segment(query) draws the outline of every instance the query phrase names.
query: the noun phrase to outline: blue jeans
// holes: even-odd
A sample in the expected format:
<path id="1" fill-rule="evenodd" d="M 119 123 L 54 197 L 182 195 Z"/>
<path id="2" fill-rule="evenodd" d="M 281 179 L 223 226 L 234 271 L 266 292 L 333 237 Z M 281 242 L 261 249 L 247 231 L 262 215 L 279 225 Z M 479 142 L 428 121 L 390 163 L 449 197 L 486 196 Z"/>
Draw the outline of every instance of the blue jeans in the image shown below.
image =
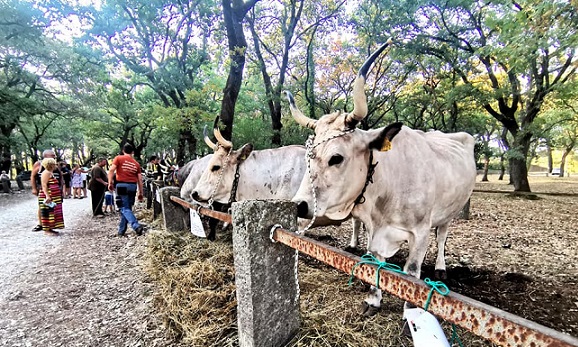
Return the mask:
<path id="1" fill-rule="evenodd" d="M 120 211 L 121 215 L 118 230 L 119 235 L 123 235 L 127 229 L 127 224 L 130 224 L 133 230 L 136 230 L 140 225 L 137 219 L 133 213 L 132 208 L 135 202 L 135 198 L 137 189 L 137 183 L 117 183 L 116 188 L 117 196 L 121 198 L 122 202 L 122 206 L 120 207 Z"/>

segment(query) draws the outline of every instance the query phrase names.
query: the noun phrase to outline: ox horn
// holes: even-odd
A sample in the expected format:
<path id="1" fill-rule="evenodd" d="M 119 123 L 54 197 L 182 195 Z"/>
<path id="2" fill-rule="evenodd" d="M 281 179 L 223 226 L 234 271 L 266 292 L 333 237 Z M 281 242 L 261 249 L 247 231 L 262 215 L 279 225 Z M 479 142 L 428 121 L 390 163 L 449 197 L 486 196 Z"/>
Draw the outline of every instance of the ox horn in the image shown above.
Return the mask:
<path id="1" fill-rule="evenodd" d="M 296 107 L 295 101 L 292 94 L 288 91 L 284 91 L 288 99 L 290 106 L 290 108 L 292 115 L 298 124 L 311 129 L 315 129 L 316 123 L 317 121 L 306 116 Z"/>
<path id="2" fill-rule="evenodd" d="M 227 149 L 231 149 L 233 146 L 232 142 L 224 138 L 219 129 L 218 126 L 219 117 L 218 116 L 215 118 L 214 127 L 214 135 L 216 139 L 220 145 Z"/>
<path id="3" fill-rule="evenodd" d="M 375 60 L 387 47 L 391 45 L 392 41 L 390 38 L 389 40 L 377 49 L 364 63 L 359 71 L 354 83 L 353 90 L 353 100 L 354 106 L 353 110 L 346 118 L 345 122 L 350 128 L 354 128 L 358 123 L 366 117 L 368 111 L 367 104 L 367 99 L 365 94 L 364 87 L 366 80 L 366 76 L 372 64 Z"/>
<path id="4" fill-rule="evenodd" d="M 208 136 L 207 133 L 207 125 L 205 125 L 203 131 L 203 135 L 205 143 L 211 148 L 211 149 L 216 150 L 218 146 L 214 143 L 211 140 Z"/>

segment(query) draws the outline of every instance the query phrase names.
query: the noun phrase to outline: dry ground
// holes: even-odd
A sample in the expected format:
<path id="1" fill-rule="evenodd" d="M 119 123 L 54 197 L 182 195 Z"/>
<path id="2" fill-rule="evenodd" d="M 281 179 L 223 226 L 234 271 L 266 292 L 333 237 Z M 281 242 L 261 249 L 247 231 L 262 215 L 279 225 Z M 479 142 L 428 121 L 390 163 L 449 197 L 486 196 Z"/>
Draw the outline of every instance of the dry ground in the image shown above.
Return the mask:
<path id="1" fill-rule="evenodd" d="M 578 197 L 542 195 L 533 200 L 501 194 L 475 193 L 472 198 L 470 220 L 453 222 L 446 250 L 449 279 L 447 283 L 452 290 L 568 334 L 578 337 L 578 288 L 576 282 L 578 255 Z M 157 244 L 152 250 L 148 270 L 154 282 L 159 283 L 157 301 L 167 324 L 178 337 L 194 346 L 236 346 L 232 282 L 223 282 L 223 278 L 233 278 L 233 269 L 225 263 L 230 262 L 230 234 L 221 233 L 217 241 L 212 244 L 187 236 L 179 237 L 160 234 L 154 236 L 151 244 Z M 400 336 L 401 326 L 402 301 L 385 294 L 382 310 L 373 318 L 358 317 L 358 305 L 366 294 L 367 286 L 360 284 L 347 287 L 349 277 L 303 256 L 300 269 L 302 328 L 295 346 L 412 346 L 411 340 Z M 535 192 L 578 193 L 578 178 L 562 178 L 530 177 L 531 186 Z M 314 229 L 309 236 L 341 248 L 347 245 L 350 229 L 345 226 Z M 477 189 L 507 190 L 512 191 L 512 187 L 492 176 L 489 182 L 478 182 Z M 490 346 L 494 345 L 463 331 L 459 332 L 465 346 Z M 424 264 L 422 277 L 432 277 L 435 258 L 433 242 Z M 390 261 L 402 265 L 408 250 L 403 250 Z M 218 314 L 221 309 L 228 313 L 227 318 Z M 447 335 L 451 334 L 449 325 L 444 323 Z M 214 261 L 223 257 L 229 261 Z"/>
<path id="2" fill-rule="evenodd" d="M 69 199 L 64 201 L 65 228 L 59 237 L 52 237 L 29 231 L 36 223 L 37 200 L 27 191 L 20 194 L 0 195 L 0 317 L 0 346 L 13 347 L 90 347 L 180 346 L 174 341 L 167 339 L 165 331 L 153 305 L 153 285 L 147 282 L 143 269 L 143 254 L 146 247 L 146 237 L 114 238 L 118 216 L 96 219 L 91 216 L 89 199 Z"/>
<path id="3" fill-rule="evenodd" d="M 4 221 L 0 246 L 10 248 L 16 233 L 24 232 L 34 243 L 27 253 L 13 251 L 19 260 L 2 263 L 0 283 L 0 346 L 236 346 L 236 312 L 229 232 L 221 232 L 214 243 L 188 236 L 170 235 L 153 230 L 144 238 L 114 238 L 116 219 L 92 220 L 87 208 L 71 221 L 59 241 L 47 240 L 28 231 L 35 223 L 26 209 L 34 208 L 34 202 L 28 202 L 16 212 L 7 208 L 26 196 L 21 195 L 12 197 L 0 196 L 0 219 Z M 544 196 L 534 200 L 500 194 L 476 193 L 472 197 L 471 220 L 454 222 L 446 248 L 450 289 L 568 334 L 578 337 L 578 287 L 576 283 L 578 256 L 578 197 Z M 347 287 L 348 276 L 304 257 L 300 266 L 302 328 L 294 346 L 412 346 L 411 340 L 400 336 L 402 301 L 385 294 L 382 309 L 374 318 L 362 318 L 357 313 L 358 305 L 365 296 L 367 287 L 359 283 Z M 569 179 L 530 177 L 531 186 L 535 192 L 553 191 L 578 193 L 578 177 Z M 347 245 L 349 234 L 348 226 L 338 228 L 320 228 L 311 233 L 312 237 L 340 247 Z M 478 183 L 478 189 L 512 190 L 510 186 L 490 176 L 490 183 Z M 464 346 L 494 346 L 489 343 L 460 330 Z M 432 246 L 425 263 L 423 276 L 432 276 L 435 250 Z M 402 250 L 392 261 L 403 265 L 406 252 Z M 444 327 L 449 336 L 449 326 L 444 323 Z M 150 213 L 141 217 L 150 220 Z"/>

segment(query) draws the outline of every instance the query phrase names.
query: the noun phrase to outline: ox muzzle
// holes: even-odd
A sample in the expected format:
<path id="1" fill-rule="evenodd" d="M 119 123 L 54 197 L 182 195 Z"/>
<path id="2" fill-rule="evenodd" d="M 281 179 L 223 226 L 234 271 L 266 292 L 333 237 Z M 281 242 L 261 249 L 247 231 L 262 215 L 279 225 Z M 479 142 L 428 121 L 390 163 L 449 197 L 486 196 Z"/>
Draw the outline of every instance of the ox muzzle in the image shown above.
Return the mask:
<path id="1" fill-rule="evenodd" d="M 313 211 L 310 211 L 308 202 L 306 201 L 300 200 L 302 201 L 294 201 L 297 205 L 298 218 L 310 219 L 313 218 Z"/>

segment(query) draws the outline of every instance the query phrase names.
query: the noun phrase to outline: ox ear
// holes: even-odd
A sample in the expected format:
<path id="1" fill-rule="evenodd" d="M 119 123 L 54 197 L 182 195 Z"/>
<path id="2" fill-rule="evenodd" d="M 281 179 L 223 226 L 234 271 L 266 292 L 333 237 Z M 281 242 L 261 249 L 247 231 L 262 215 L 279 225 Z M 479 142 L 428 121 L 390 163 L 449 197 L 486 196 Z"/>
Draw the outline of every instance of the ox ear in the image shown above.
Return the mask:
<path id="1" fill-rule="evenodd" d="M 386 151 L 390 150 L 392 146 L 391 142 L 396 135 L 398 134 L 401 129 L 403 124 L 401 122 L 397 122 L 387 126 L 383 130 L 379 131 L 369 144 L 369 149 L 376 149 L 380 151 Z"/>
<path id="2" fill-rule="evenodd" d="M 253 150 L 253 145 L 250 143 L 248 143 L 239 149 L 239 155 L 238 153 L 237 159 L 239 162 L 243 161 L 248 158 L 248 157 Z"/>

